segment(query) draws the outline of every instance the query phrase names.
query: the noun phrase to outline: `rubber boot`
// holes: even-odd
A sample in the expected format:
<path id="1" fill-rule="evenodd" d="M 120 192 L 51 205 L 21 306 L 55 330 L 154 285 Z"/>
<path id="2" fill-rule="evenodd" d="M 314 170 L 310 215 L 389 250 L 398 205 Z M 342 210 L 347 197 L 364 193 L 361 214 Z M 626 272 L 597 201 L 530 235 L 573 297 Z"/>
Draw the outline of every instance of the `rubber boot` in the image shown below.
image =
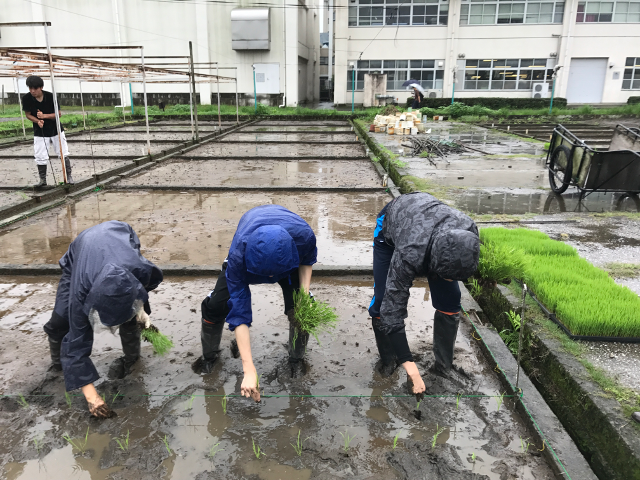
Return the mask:
<path id="1" fill-rule="evenodd" d="M 388 377 L 393 374 L 397 366 L 394 350 L 388 336 L 378 330 L 374 327 L 373 329 L 380 358 L 376 366 L 376 370 L 384 377 Z"/>
<path id="2" fill-rule="evenodd" d="M 225 323 L 224 321 L 214 324 L 208 322 L 202 321 L 201 334 L 201 339 L 203 355 L 198 359 L 194 365 L 194 369 L 203 373 L 208 374 L 212 372 L 215 364 L 219 357 L 221 352 L 220 345 Z"/>
<path id="3" fill-rule="evenodd" d="M 65 167 L 67 179 L 67 183 L 69 184 L 73 184 L 75 183 L 72 177 L 72 170 L 71 163 L 69 158 L 65 158 Z"/>
<path id="4" fill-rule="evenodd" d="M 47 165 L 37 165 L 38 172 L 39 178 L 39 183 L 34 186 L 36 187 L 43 187 L 47 185 Z"/>
<path id="5" fill-rule="evenodd" d="M 60 360 L 61 352 L 61 342 L 53 340 L 49 338 L 50 353 L 52 362 L 49 369 L 53 371 L 62 371 L 61 358 Z"/>
<path id="6" fill-rule="evenodd" d="M 121 340 L 124 356 L 117 359 L 110 365 L 109 372 L 109 376 L 114 379 L 121 379 L 130 374 L 132 366 L 136 363 L 140 356 L 141 344 L 140 330 L 135 319 L 122 324 L 119 328 L 119 332 Z"/>
<path id="7" fill-rule="evenodd" d="M 306 352 L 306 350 L 310 335 L 299 330 L 294 325 L 290 323 L 289 334 L 289 341 L 288 350 L 290 363 L 297 363 L 304 359 Z"/>
<path id="8" fill-rule="evenodd" d="M 433 373 L 443 376 L 447 376 L 453 366 L 454 348 L 458 328 L 460 320 L 460 314 L 448 315 L 436 310 L 434 318 L 434 327 L 433 348 L 435 359 L 435 363 L 431 369 Z"/>

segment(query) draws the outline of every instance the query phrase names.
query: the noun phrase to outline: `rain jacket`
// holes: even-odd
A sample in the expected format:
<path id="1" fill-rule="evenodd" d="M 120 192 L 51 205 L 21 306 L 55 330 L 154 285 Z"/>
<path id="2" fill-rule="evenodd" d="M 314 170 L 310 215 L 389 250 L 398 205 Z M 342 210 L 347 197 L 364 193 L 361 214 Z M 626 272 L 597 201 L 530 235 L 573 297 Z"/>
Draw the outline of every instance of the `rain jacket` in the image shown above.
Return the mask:
<path id="1" fill-rule="evenodd" d="M 59 285 L 54 310 L 58 315 L 69 319 L 69 331 L 62 341 L 61 358 L 67 392 L 94 382 L 100 377 L 90 358 L 94 333 L 88 317 L 92 308 L 99 313 L 101 323 L 108 327 L 118 326 L 132 318 L 134 300 L 141 300 L 145 305 L 145 312 L 150 313 L 147 292 L 156 288 L 163 280 L 162 271 L 140 254 L 140 241 L 130 225 L 119 221 L 108 221 L 82 231 L 59 262 L 63 272 Z"/>
<path id="2" fill-rule="evenodd" d="M 251 295 L 249 285 L 254 284 L 275 283 L 289 276 L 300 265 L 314 265 L 317 260 L 316 236 L 310 226 L 299 216 L 281 206 L 275 205 L 264 205 L 252 209 L 245 213 L 240 220 L 229 251 L 227 267 L 225 272 L 230 298 L 228 302 L 229 312 L 226 321 L 232 331 L 240 324 L 252 325 Z"/>
<path id="3" fill-rule="evenodd" d="M 479 238 L 477 226 L 467 215 L 444 204 L 429 194 L 417 192 L 400 196 L 388 204 L 380 230 L 376 229 L 376 236 L 379 232 L 386 242 L 394 248 L 388 273 L 385 293 L 380 309 L 380 320 L 375 319 L 376 325 L 383 333 L 388 334 L 403 330 L 409 296 L 409 290 L 417 276 L 436 274 L 443 279 L 458 280 L 465 280 L 477 270 L 479 255 Z"/>

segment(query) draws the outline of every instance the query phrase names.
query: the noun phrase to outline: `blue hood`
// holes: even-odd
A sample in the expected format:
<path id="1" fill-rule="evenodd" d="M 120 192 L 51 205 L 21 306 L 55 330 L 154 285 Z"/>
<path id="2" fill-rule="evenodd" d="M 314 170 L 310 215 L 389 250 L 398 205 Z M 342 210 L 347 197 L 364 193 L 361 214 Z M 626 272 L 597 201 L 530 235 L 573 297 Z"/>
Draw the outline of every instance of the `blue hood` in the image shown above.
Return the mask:
<path id="1" fill-rule="evenodd" d="M 299 255 L 294 241 L 290 234 L 282 227 L 277 225 L 267 225 L 257 228 L 247 239 L 246 244 L 245 259 L 247 271 L 252 274 L 269 277 L 283 274 L 299 266 Z"/>

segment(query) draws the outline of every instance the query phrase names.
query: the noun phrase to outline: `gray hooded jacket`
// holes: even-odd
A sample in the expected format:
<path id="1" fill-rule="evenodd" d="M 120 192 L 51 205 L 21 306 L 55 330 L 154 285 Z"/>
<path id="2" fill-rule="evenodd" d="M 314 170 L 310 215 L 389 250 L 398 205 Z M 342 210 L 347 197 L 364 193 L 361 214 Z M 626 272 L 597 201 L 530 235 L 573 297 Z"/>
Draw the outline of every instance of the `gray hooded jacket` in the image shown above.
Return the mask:
<path id="1" fill-rule="evenodd" d="M 479 255 L 479 237 L 477 227 L 471 218 L 459 211 L 444 204 L 430 194 L 417 192 L 400 196 L 388 205 L 381 231 L 386 243 L 394 247 L 394 251 L 389 268 L 384 298 L 381 305 L 379 329 L 387 334 L 403 329 L 406 316 L 410 288 L 415 277 L 429 274 L 436 274 L 445 279 L 458 280 L 465 280 L 477 270 Z"/>

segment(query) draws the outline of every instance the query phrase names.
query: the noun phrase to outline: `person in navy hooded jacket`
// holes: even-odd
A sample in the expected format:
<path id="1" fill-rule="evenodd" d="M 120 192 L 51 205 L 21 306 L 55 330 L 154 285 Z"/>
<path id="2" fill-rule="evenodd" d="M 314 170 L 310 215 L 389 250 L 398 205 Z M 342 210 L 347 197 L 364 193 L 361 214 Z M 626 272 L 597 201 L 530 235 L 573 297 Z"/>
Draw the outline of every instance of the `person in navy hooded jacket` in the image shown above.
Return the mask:
<path id="1" fill-rule="evenodd" d="M 251 354 L 249 328 L 252 323 L 250 284 L 279 283 L 283 292 L 286 314 L 293 319 L 293 292 L 301 288 L 308 292 L 312 274 L 312 266 L 316 261 L 317 253 L 315 233 L 301 217 L 279 205 L 265 205 L 251 209 L 242 216 L 231 244 L 227 260 L 223 263 L 222 270 L 214 289 L 201 303 L 202 325 L 201 336 L 203 355 L 196 363 L 196 368 L 206 373 L 210 373 L 219 355 L 221 338 L 225 320 L 235 335 L 245 374 L 241 389 L 243 395 L 259 400 L 256 373 Z M 303 359 L 307 338 L 298 338 L 293 342 L 294 329 L 291 325 L 289 339 L 289 362 L 296 363 Z"/>
<path id="2" fill-rule="evenodd" d="M 118 378 L 123 378 L 140 356 L 140 330 L 138 324 L 151 325 L 148 316 L 151 312 L 148 301 L 148 292 L 156 288 L 163 280 L 162 271 L 142 256 L 138 236 L 129 224 L 118 221 L 108 221 L 82 231 L 70 245 L 68 250 L 59 262 L 62 272 L 56 296 L 55 306 L 50 321 L 43 327 L 49 338 L 53 370 L 63 370 L 66 391 L 70 391 L 81 388 L 89 405 L 90 414 L 100 418 L 111 417 L 113 413 L 98 394 L 93 384 L 100 377 L 90 358 L 95 331 L 106 329 L 119 331 L 124 354 L 111 365 L 109 374 Z"/>

